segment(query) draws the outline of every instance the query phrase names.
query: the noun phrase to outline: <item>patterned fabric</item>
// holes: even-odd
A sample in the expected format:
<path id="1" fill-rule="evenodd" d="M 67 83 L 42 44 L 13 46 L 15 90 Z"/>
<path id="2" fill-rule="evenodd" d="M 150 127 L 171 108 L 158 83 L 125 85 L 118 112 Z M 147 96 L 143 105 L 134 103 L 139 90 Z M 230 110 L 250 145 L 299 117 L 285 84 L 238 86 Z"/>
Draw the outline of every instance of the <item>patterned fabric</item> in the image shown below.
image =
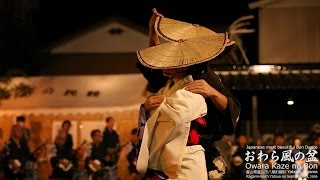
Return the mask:
<path id="1" fill-rule="evenodd" d="M 195 120 L 191 122 L 191 126 L 187 145 L 198 145 L 200 142 L 202 136 L 203 128 L 206 127 L 207 123 L 206 124 L 206 119 L 202 117 L 200 117 Z"/>
<path id="2" fill-rule="evenodd" d="M 227 167 L 226 163 L 223 158 L 222 156 L 217 156 L 219 157 L 214 158 L 211 163 L 213 165 L 207 168 L 208 172 L 209 180 L 226 179 L 230 179 L 226 177 Z"/>

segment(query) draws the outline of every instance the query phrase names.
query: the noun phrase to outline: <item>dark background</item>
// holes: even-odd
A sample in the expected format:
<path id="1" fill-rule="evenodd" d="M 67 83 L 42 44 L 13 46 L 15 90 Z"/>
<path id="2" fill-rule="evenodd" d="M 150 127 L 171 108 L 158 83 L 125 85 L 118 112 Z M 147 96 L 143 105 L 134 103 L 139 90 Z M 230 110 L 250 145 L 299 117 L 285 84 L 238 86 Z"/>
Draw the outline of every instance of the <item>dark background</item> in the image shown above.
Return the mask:
<path id="1" fill-rule="evenodd" d="M 237 18 L 252 12 L 248 8 L 249 0 L 197 0 L 193 1 L 183 0 L 133 0 L 129 1 L 123 0 L 114 1 L 106 0 L 70 0 L 66 1 L 60 0 L 54 1 L 43 1 L 40 6 L 35 19 L 35 23 L 41 40 L 52 40 L 70 32 L 75 31 L 88 25 L 101 20 L 109 16 L 122 16 L 135 23 L 146 26 L 151 15 L 151 8 L 156 7 L 158 11 L 168 17 L 194 23 L 196 23 L 208 26 L 219 25 L 229 25 Z"/>
<path id="2" fill-rule="evenodd" d="M 151 10 L 154 6 L 161 13 L 170 18 L 198 24 L 209 27 L 217 28 L 225 31 L 232 22 L 241 16 L 256 13 L 254 10 L 249 10 L 248 5 L 252 0 L 198 0 L 194 1 L 182 0 L 79 0 L 0 0 L 0 58 L 2 63 L 0 67 L 0 72 L 2 76 L 9 71 L 20 70 L 30 75 L 34 75 L 36 70 L 46 63 L 42 61 L 42 57 L 48 53 L 48 48 L 55 42 L 107 19 L 114 16 L 123 18 L 147 29 L 149 19 L 152 14 Z M 257 44 L 256 39 L 257 33 L 245 36 L 245 43 L 254 48 L 250 48 L 248 55 L 254 65 L 257 63 Z M 256 28 L 255 19 L 251 24 Z"/>

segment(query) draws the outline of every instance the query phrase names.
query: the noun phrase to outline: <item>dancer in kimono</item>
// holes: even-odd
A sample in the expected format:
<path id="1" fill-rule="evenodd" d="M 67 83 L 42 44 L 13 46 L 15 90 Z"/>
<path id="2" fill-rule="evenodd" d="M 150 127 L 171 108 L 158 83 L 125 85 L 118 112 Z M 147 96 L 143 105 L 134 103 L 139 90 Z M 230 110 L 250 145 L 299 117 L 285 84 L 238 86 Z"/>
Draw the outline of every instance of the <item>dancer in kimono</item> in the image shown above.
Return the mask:
<path id="1" fill-rule="evenodd" d="M 184 89 L 190 92 L 198 94 L 203 96 L 207 105 L 208 113 L 202 118 L 197 118 L 191 122 L 191 126 L 189 130 L 189 135 L 186 146 L 195 145 L 199 145 L 205 149 L 205 157 L 207 173 L 205 177 L 212 179 L 221 179 L 226 171 L 226 165 L 215 143 L 221 139 L 225 135 L 233 134 L 236 122 L 239 116 L 240 110 L 240 105 L 236 98 L 224 87 L 218 76 L 207 68 L 206 62 L 220 54 L 228 46 L 232 45 L 233 42 L 228 39 L 226 34 L 218 34 L 210 30 L 198 25 L 192 25 L 188 23 L 177 21 L 171 19 L 165 18 L 153 8 L 153 16 L 151 17 L 149 25 L 150 29 L 149 36 L 149 47 L 160 45 L 159 36 L 168 41 L 175 42 L 175 45 L 185 44 L 189 40 L 194 40 L 201 36 L 209 36 L 213 39 L 207 38 L 200 38 L 205 47 L 197 53 L 205 53 L 211 45 L 219 49 L 217 53 L 205 60 L 197 62 L 197 68 L 189 67 L 187 71 L 194 69 L 192 75 L 193 81 L 186 83 Z M 157 93 L 148 97 L 140 109 L 139 126 L 139 136 L 141 141 L 144 141 L 144 130 L 146 127 L 147 121 L 151 115 L 151 112 L 158 108 L 167 101 L 167 97 L 162 94 Z M 158 68 L 148 65 L 140 57 L 140 62 L 137 66 L 149 83 L 148 89 L 155 93 L 159 88 L 165 84 L 168 77 Z M 170 178 L 162 171 L 152 169 L 147 171 L 146 177 L 155 176 L 159 179 L 165 179 Z M 179 29 L 195 33 L 179 33 Z M 168 57 L 164 57 L 161 62 L 168 61 L 172 61 Z M 176 67 L 182 66 L 187 67 L 189 66 L 180 62 Z M 209 45 L 210 40 L 215 41 L 217 43 Z M 219 37 L 225 41 L 219 44 Z M 187 52 L 185 56 L 190 56 L 191 52 Z M 178 33 L 171 33 L 176 30 Z M 169 28 L 164 25 L 169 24 Z M 182 49 L 181 54 L 185 54 Z M 172 66 L 168 68 L 174 70 Z M 143 156 L 141 152 L 138 155 Z M 164 53 L 159 51 L 158 54 Z M 181 34 L 185 36 L 181 38 Z M 156 56 L 152 54 L 148 56 Z"/>
<path id="2" fill-rule="evenodd" d="M 187 146 L 188 136 L 190 131 L 191 121 L 206 115 L 207 109 L 205 101 L 201 95 L 190 92 L 184 89 L 185 85 L 192 80 L 192 74 L 187 73 L 192 67 L 163 69 L 163 73 L 170 78 L 165 87 L 161 89 L 158 93 L 162 95 L 164 99 L 163 103 L 158 108 L 153 111 L 147 112 L 150 114 L 145 128 L 143 138 L 137 163 L 137 169 L 143 175 L 147 169 L 160 171 L 164 173 L 164 175 L 171 179 L 193 179 L 197 178 L 202 179 L 206 179 L 206 171 L 204 151 L 203 147 L 199 145 L 193 145 Z"/>

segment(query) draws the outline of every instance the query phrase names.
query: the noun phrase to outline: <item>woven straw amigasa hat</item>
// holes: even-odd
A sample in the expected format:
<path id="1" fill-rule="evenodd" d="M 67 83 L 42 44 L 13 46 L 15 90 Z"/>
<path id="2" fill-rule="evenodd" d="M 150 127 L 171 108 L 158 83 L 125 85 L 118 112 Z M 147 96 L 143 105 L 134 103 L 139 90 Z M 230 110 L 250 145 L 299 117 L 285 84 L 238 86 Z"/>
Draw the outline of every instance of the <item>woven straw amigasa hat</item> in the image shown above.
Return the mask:
<path id="1" fill-rule="evenodd" d="M 193 65 L 202 63 L 210 60 L 218 56 L 225 48 L 227 46 L 234 44 L 234 41 L 229 41 L 227 33 L 217 33 L 200 25 L 196 25 L 184 22 L 162 17 L 157 17 L 155 24 L 155 30 L 158 35 L 169 42 L 137 51 L 137 55 L 140 62 L 145 66 L 155 69 L 176 68 L 185 67 Z"/>
<path id="2" fill-rule="evenodd" d="M 155 32 L 162 38 L 168 41 L 178 41 L 181 39 L 186 39 L 203 36 L 218 35 L 218 33 L 217 33 L 212 30 L 197 24 L 193 24 L 168 18 L 166 18 L 162 16 L 158 16 L 156 19 L 154 27 L 155 28 Z M 227 46 L 232 45 L 235 43 L 235 42 L 228 39 Z"/>

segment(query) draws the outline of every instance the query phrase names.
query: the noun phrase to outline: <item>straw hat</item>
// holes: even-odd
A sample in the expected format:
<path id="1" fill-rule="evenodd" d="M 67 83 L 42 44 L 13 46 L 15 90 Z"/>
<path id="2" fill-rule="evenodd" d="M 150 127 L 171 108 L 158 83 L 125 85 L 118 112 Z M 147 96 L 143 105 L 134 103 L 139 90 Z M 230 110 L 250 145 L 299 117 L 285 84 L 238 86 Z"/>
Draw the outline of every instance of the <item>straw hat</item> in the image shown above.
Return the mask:
<path id="1" fill-rule="evenodd" d="M 170 42 L 151 47 L 137 51 L 137 55 L 140 62 L 144 65 L 153 69 L 175 68 L 191 66 L 192 65 L 202 63 L 210 60 L 214 58 L 220 54 L 224 50 L 227 45 L 228 41 L 228 33 L 220 33 L 213 35 L 201 36 L 188 39 L 181 39 L 177 41 Z"/>
<path id="2" fill-rule="evenodd" d="M 155 31 L 159 36 L 167 41 L 177 41 L 181 39 L 188 39 L 203 36 L 208 36 L 221 34 L 212 30 L 197 24 L 194 24 L 176 20 L 168 18 L 166 18 L 162 16 L 158 16 L 155 21 Z M 227 46 L 234 44 L 235 42 L 228 39 L 226 45 L 227 43 Z"/>
<path id="3" fill-rule="evenodd" d="M 201 26 L 197 24 L 193 24 L 168 18 L 163 17 L 159 15 L 156 19 L 155 24 L 155 32 L 162 38 L 168 41 L 177 41 L 183 38 L 184 39 L 188 39 L 203 36 L 217 35 L 218 33 L 215 32 L 205 27 Z"/>

